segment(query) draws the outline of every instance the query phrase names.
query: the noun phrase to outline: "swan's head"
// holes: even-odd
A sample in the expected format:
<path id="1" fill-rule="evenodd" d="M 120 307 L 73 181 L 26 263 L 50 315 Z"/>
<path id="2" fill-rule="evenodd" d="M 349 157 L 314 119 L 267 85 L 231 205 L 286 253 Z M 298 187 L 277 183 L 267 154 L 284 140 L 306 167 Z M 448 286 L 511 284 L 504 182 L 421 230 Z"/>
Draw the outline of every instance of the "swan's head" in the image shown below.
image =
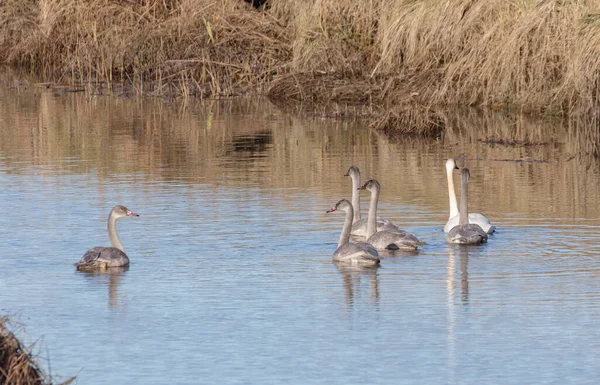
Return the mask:
<path id="1" fill-rule="evenodd" d="M 461 172 L 461 176 L 463 181 L 468 182 L 470 179 L 470 172 L 468 168 L 463 168 Z"/>
<path id="2" fill-rule="evenodd" d="M 346 212 L 353 209 L 352 205 L 348 200 L 344 199 L 343 199 L 338 202 L 337 202 L 335 206 L 325 212 L 328 213 L 340 210 Z"/>
<path id="3" fill-rule="evenodd" d="M 364 190 L 373 191 L 377 190 L 377 192 L 380 188 L 380 183 L 376 180 L 372 179 L 372 180 L 367 181 L 363 186 L 359 187 L 359 190 Z"/>
<path id="4" fill-rule="evenodd" d="M 111 216 L 118 218 L 129 216 L 133 216 L 138 217 L 139 215 L 131 211 L 124 206 L 120 205 L 116 205 L 112 210 L 111 212 Z"/>
<path id="5" fill-rule="evenodd" d="M 451 173 L 453 169 L 459 169 L 459 167 L 457 166 L 455 161 L 454 158 L 451 158 L 446 161 L 446 167 L 447 171 Z"/>
<path id="6" fill-rule="evenodd" d="M 358 167 L 354 166 L 351 166 L 348 170 L 346 174 L 343 175 L 345 176 L 349 176 L 355 178 L 353 177 L 358 177 L 360 176 L 360 172 Z"/>

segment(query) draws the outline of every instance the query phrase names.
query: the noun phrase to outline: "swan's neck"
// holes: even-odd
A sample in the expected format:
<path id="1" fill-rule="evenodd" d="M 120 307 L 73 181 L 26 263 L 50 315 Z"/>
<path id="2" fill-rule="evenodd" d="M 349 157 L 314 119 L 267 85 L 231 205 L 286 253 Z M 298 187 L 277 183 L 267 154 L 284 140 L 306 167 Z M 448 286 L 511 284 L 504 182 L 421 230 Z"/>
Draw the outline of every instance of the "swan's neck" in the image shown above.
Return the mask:
<path id="1" fill-rule="evenodd" d="M 124 252 L 124 249 L 117 234 L 116 229 L 116 224 L 117 218 L 111 213 L 108 220 L 108 232 L 112 247 L 118 248 L 119 249 Z"/>
<path id="2" fill-rule="evenodd" d="M 453 178 L 453 169 L 447 169 L 448 190 L 449 196 L 450 211 L 449 218 L 452 218 L 459 214 L 457 202 L 454 185 Z"/>
<path id="3" fill-rule="evenodd" d="M 377 206 L 379 195 L 379 188 L 373 188 L 371 192 L 371 196 L 368 215 L 367 224 L 367 230 L 366 237 L 367 239 L 377 232 Z"/>
<path id="4" fill-rule="evenodd" d="M 361 219 L 360 210 L 360 193 L 359 189 L 360 185 L 360 177 L 352 174 L 351 179 L 352 177 L 352 204 L 354 213 L 353 214 L 353 223 L 354 223 Z"/>
<path id="5" fill-rule="evenodd" d="M 345 221 L 343 227 L 341 235 L 339 240 L 338 247 L 338 248 L 345 244 L 349 243 L 352 224 L 353 212 L 354 211 L 351 207 L 350 209 L 346 211 Z"/>
<path id="6" fill-rule="evenodd" d="M 459 225 L 465 225 L 469 223 L 468 214 L 468 181 L 466 178 L 462 178 L 461 187 L 461 193 L 460 210 Z"/>

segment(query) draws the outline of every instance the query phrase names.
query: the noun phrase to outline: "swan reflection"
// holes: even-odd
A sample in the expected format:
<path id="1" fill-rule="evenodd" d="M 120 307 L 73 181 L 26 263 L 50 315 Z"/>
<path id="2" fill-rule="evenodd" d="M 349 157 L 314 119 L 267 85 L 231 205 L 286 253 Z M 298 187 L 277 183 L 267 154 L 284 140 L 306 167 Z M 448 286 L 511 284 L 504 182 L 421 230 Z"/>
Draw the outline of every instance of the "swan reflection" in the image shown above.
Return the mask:
<path id="1" fill-rule="evenodd" d="M 82 270 L 78 272 L 82 274 L 95 283 L 99 282 L 108 286 L 108 303 L 110 308 L 113 309 L 118 306 L 118 287 L 122 276 L 129 270 L 129 266 L 125 266 L 121 267 L 117 267 L 100 270 Z"/>
<path id="2" fill-rule="evenodd" d="M 379 298 L 379 291 L 378 270 L 379 266 L 353 266 L 340 263 L 335 263 L 342 277 L 342 281 L 345 295 L 346 303 L 353 306 L 355 297 L 360 296 L 361 286 L 361 280 L 368 280 L 369 286 L 369 296 L 373 302 L 378 302 Z"/>

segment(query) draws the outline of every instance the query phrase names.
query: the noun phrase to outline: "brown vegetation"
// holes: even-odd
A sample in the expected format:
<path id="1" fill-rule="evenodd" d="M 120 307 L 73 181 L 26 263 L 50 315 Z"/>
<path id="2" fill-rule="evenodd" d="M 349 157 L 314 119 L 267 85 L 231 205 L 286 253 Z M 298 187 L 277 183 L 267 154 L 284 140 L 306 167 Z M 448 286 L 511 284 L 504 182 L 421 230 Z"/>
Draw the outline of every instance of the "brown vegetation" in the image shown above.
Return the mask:
<path id="1" fill-rule="evenodd" d="M 51 384 L 51 381 L 38 364 L 31 353 L 31 349 L 26 348 L 8 328 L 6 324 L 10 323 L 6 317 L 0 317 L 0 383 L 8 385 L 40 385 Z M 61 385 L 65 385 L 75 380 L 72 377 Z"/>
<path id="2" fill-rule="evenodd" d="M 600 119 L 598 105 L 600 70 L 600 0 L 559 1 L 555 0 L 460 0 L 449 2 L 434 0 L 309 1 L 297 0 L 270 0 L 268 9 L 256 10 L 241 0 L 22 0 L 5 0 L 0 5 L 0 62 L 27 67 L 33 71 L 71 82 L 130 82 L 138 90 L 162 96 L 217 97 L 236 95 L 269 87 L 269 95 L 276 100 L 295 99 L 312 102 L 372 103 L 385 112 L 376 125 L 385 127 L 415 121 L 414 116 L 423 116 L 415 126 L 424 132 L 430 132 L 430 106 L 473 105 L 533 112 L 588 117 L 595 126 Z"/>

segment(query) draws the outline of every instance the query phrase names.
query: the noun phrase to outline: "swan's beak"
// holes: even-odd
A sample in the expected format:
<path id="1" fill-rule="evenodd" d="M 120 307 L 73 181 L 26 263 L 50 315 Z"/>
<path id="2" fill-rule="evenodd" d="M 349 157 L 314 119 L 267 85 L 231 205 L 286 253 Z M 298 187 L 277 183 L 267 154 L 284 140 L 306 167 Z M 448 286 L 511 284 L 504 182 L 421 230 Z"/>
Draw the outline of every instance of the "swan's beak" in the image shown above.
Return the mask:
<path id="1" fill-rule="evenodd" d="M 456 164 L 455 165 L 454 169 L 460 169 Z"/>
<path id="2" fill-rule="evenodd" d="M 345 176 L 349 176 L 349 173 L 348 172 L 343 175 Z"/>
<path id="3" fill-rule="evenodd" d="M 337 210 L 336 207 L 332 207 L 332 208 L 326 211 L 326 213 L 328 213 L 333 212 Z"/>
<path id="4" fill-rule="evenodd" d="M 364 190 L 367 188 L 364 186 L 360 186 L 362 187 L 357 188 L 357 190 Z"/>
<path id="5" fill-rule="evenodd" d="M 127 211 L 127 216 L 132 216 L 139 217 L 139 215 L 133 212 L 129 211 Z"/>

